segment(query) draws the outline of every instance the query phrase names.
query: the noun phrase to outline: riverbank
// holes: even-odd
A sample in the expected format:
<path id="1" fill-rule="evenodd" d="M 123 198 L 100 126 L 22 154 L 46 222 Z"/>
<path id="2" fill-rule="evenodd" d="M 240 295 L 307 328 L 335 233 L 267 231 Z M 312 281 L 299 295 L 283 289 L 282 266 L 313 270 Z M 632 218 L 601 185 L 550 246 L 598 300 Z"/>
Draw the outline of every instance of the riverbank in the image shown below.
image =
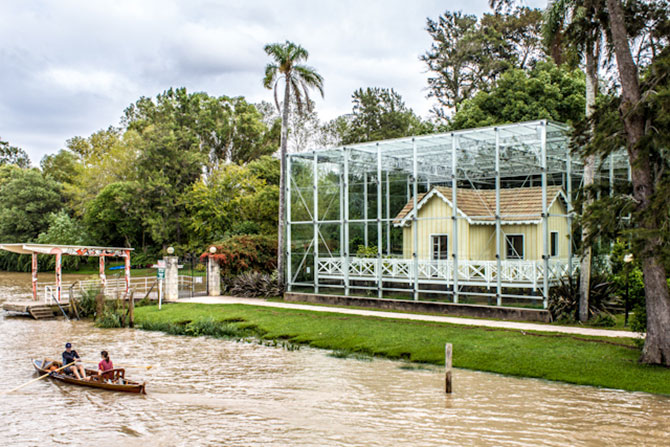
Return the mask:
<path id="1" fill-rule="evenodd" d="M 517 376 L 538 378 L 569 383 L 670 395 L 670 369 L 637 364 L 639 353 L 632 339 L 611 339 L 550 333 L 550 328 L 545 332 L 527 332 L 507 329 L 359 316 L 334 313 L 272 308 L 244 305 L 178 303 L 165 305 L 160 312 L 156 306 L 139 307 L 135 312 L 136 324 L 139 328 L 189 335 L 209 335 L 231 338 L 251 336 L 293 344 L 302 344 L 335 351 L 339 355 L 368 355 L 438 365 L 444 363 L 444 344 L 448 342 L 454 345 L 454 367 Z"/>

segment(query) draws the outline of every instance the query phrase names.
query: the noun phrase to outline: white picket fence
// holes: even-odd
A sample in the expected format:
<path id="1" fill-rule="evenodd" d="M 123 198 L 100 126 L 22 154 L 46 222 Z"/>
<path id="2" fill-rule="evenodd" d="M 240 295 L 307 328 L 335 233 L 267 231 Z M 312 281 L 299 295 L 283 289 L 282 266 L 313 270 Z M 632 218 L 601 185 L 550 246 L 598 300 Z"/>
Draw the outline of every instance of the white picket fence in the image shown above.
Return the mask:
<path id="1" fill-rule="evenodd" d="M 499 276 L 503 287 L 531 287 L 535 289 L 543 283 L 545 272 L 544 261 L 514 260 L 501 261 L 500 272 L 496 261 L 483 261 L 459 260 L 457 276 L 459 284 L 496 287 Z M 453 284 L 455 276 L 454 262 L 450 260 L 417 260 L 416 273 L 413 259 L 381 259 L 381 276 L 383 281 L 398 282 L 413 282 L 416 275 L 421 282 Z M 378 278 L 379 261 L 375 258 L 349 258 L 348 269 L 349 280 L 364 280 L 373 281 Z M 323 279 L 345 279 L 345 257 L 319 257 L 318 262 L 318 278 Z M 550 285 L 557 283 L 561 278 L 573 273 L 579 264 L 577 259 L 573 261 L 573 272 L 569 271 L 568 259 L 551 259 L 547 273 Z"/>

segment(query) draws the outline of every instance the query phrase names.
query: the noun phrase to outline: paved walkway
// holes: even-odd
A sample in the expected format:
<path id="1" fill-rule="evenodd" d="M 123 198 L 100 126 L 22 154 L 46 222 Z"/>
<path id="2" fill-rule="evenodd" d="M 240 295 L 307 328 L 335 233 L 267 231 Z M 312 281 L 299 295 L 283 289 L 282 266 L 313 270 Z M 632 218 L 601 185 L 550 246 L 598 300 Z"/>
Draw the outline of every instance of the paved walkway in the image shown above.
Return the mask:
<path id="1" fill-rule="evenodd" d="M 211 304 L 242 304 L 258 306 L 290 309 L 358 315 L 385 318 L 457 324 L 459 325 L 478 326 L 523 330 L 595 336 L 608 337 L 642 338 L 643 335 L 627 331 L 621 331 L 587 328 L 504 321 L 466 318 L 432 315 L 428 315 L 356 309 L 343 307 L 322 306 L 294 303 L 267 301 L 262 299 L 220 296 L 218 297 L 200 297 L 180 299 L 179 302 L 183 302 Z"/>

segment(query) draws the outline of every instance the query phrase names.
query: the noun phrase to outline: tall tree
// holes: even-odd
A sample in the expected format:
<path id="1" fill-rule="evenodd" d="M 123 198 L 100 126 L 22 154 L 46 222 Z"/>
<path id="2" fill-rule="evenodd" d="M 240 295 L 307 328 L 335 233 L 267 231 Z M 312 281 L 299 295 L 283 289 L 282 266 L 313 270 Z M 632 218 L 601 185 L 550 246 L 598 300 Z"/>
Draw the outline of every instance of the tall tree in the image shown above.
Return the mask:
<path id="1" fill-rule="evenodd" d="M 353 105 L 350 123 L 343 137 L 342 143 L 346 144 L 425 134 L 433 131 L 432 123 L 422 121 L 411 109 L 407 108 L 401 96 L 393 89 L 369 87 L 365 89 L 360 88 L 353 93 L 352 98 Z"/>
<path id="2" fill-rule="evenodd" d="M 668 216 L 659 216 L 654 202 L 659 200 L 657 180 L 658 176 L 654 171 L 651 157 L 654 152 L 650 146 L 653 142 L 647 131 L 648 120 L 645 115 L 645 108 L 640 87 L 638 69 L 633 58 L 629 41 L 629 35 L 622 5 L 619 0 L 606 0 L 607 11 L 609 15 L 610 29 L 610 37 L 617 63 L 618 76 L 621 83 L 621 103 L 619 108 L 625 130 L 626 144 L 631 166 L 631 177 L 634 197 L 636 202 L 636 214 L 640 215 L 640 226 L 646 237 L 642 246 L 641 261 L 644 278 L 647 313 L 647 333 L 641 359 L 645 363 L 670 366 L 670 295 L 667 282 L 667 273 L 662 261 L 663 238 L 659 235 Z M 652 133 L 657 132 L 653 129 L 648 129 Z"/>
<path id="3" fill-rule="evenodd" d="M 599 88 L 598 68 L 600 60 L 600 51 L 602 36 L 600 23 L 597 19 L 597 3 L 602 0 L 558 0 L 550 3 L 545 14 L 544 34 L 545 44 L 552 49 L 552 57 L 556 60 L 563 60 L 562 53 L 563 39 L 571 43 L 574 49 L 569 52 L 580 54 L 582 60 L 586 77 L 585 90 L 585 111 L 587 120 L 593 115 L 596 103 L 596 98 Z M 588 311 L 589 307 L 592 260 L 592 245 L 586 242 L 590 239 L 588 226 L 583 226 L 582 231 L 582 253 L 580 265 L 579 306 L 578 319 L 583 322 L 587 320 L 589 316 Z M 596 170 L 597 158 L 595 153 L 587 153 L 584 158 L 583 190 L 585 195 L 584 208 L 587 209 L 593 202 L 593 188 Z"/>
<path id="4" fill-rule="evenodd" d="M 505 72 L 489 90 L 480 92 L 473 98 L 464 102 L 458 112 L 452 118 L 448 127 L 452 130 L 539 119 L 548 119 L 569 123 L 584 118 L 584 76 L 579 69 L 570 70 L 566 67 L 557 67 L 551 62 L 540 62 L 531 70 L 512 69 Z"/>
<path id="5" fill-rule="evenodd" d="M 274 89 L 274 98 L 276 107 L 280 111 L 280 105 L 278 99 L 278 90 L 280 86 L 280 81 L 284 80 L 284 100 L 282 104 L 282 124 L 280 144 L 280 175 L 278 233 L 278 280 L 281 285 L 285 284 L 285 211 L 287 141 L 289 124 L 289 109 L 292 98 L 300 110 L 309 98 L 309 89 L 317 89 L 323 97 L 323 78 L 312 68 L 300 63 L 307 60 L 309 55 L 307 51 L 299 45 L 287 41 L 283 43 L 268 44 L 264 47 L 265 53 L 273 59 L 272 63 L 267 64 L 263 81 L 264 88 Z"/>
<path id="6" fill-rule="evenodd" d="M 462 102 L 470 98 L 479 91 L 488 88 L 501 74 L 510 68 L 531 68 L 543 55 L 540 36 L 542 15 L 540 10 L 518 7 L 504 13 L 486 14 L 479 20 L 473 15 L 464 15 L 459 12 L 446 12 L 435 21 L 427 19 L 427 29 L 433 40 L 430 50 L 420 57 L 426 64 L 431 75 L 428 79 L 429 89 L 429 97 L 435 97 L 440 104 L 432 110 L 441 119 L 447 119 L 447 112 L 452 110 L 457 112 Z"/>
<path id="7" fill-rule="evenodd" d="M 8 142 L 0 140 L 0 165 L 5 165 L 10 164 L 15 165 L 21 168 L 29 168 L 31 163 L 29 157 L 26 152 L 22 149 L 15 146 L 11 146 Z"/>

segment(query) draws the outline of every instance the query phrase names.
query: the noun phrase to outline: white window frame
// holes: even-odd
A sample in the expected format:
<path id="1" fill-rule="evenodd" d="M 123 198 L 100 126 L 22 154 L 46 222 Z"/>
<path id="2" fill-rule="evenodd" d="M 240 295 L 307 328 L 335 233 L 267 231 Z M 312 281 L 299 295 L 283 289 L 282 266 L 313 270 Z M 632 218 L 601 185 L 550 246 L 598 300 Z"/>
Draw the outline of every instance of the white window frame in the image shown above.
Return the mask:
<path id="1" fill-rule="evenodd" d="M 511 260 L 524 260 L 525 258 L 525 235 L 524 233 L 514 234 L 510 233 L 506 233 L 505 236 L 505 258 Z M 508 248 L 508 238 L 511 237 L 517 237 L 515 236 L 520 236 L 522 241 L 522 252 L 518 258 L 516 257 L 509 258 Z"/>
<path id="2" fill-rule="evenodd" d="M 558 256 L 560 252 L 559 247 L 559 232 L 557 231 L 551 231 L 550 234 L 550 245 L 549 249 L 550 257 L 556 257 Z M 556 235 L 555 238 L 556 243 L 552 248 L 552 244 L 554 236 L 554 235 Z M 551 249 L 554 247 L 555 251 Z"/>
<path id="3" fill-rule="evenodd" d="M 449 233 L 435 233 L 430 235 L 430 247 L 431 253 L 430 251 L 431 256 L 430 257 L 431 261 L 445 261 L 449 259 Z M 442 259 L 435 257 L 434 242 L 435 237 L 447 237 L 446 251 L 447 257 Z"/>

